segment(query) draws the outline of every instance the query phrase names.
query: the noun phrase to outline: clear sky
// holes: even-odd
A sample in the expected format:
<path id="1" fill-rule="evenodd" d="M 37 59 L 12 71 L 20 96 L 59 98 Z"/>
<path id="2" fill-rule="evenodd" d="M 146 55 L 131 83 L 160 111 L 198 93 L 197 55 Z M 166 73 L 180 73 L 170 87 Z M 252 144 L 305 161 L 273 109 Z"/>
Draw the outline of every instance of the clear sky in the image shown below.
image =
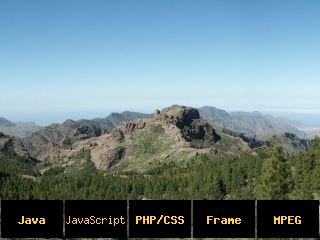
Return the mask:
<path id="1" fill-rule="evenodd" d="M 313 0 L 210 0 L 206 1 L 198 0 L 113 0 L 89 0 L 85 1 L 59 0 L 50 1 L 38 0 L 0 0 L 0 116 L 17 121 L 36 121 L 40 123 L 52 122 L 68 118 L 88 118 L 107 115 L 111 111 L 134 110 L 147 112 L 174 104 L 197 106 L 208 105 L 230 110 L 262 111 L 271 112 L 320 114 L 320 0 Z"/>

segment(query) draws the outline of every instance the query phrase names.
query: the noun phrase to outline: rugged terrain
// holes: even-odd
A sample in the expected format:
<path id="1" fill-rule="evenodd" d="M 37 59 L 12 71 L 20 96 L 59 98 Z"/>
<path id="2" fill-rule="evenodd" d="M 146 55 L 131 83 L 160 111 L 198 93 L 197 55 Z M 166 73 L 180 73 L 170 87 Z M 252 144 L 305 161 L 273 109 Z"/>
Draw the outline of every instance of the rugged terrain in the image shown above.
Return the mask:
<path id="1" fill-rule="evenodd" d="M 311 130 L 307 131 L 307 135 L 309 139 L 313 139 L 317 137 L 319 138 L 320 136 L 320 129 L 315 129 L 317 130 Z"/>
<path id="2" fill-rule="evenodd" d="M 15 124 L 6 119 L 2 117 L 0 117 L 0 127 L 14 127 L 15 125 Z"/>
<path id="3" fill-rule="evenodd" d="M 22 158 L 28 159 L 31 161 L 36 162 L 36 160 L 31 157 L 28 151 L 25 147 L 24 143 L 22 141 L 11 136 L 6 135 L 0 132 L 0 151 L 8 155 L 21 157 Z"/>
<path id="4" fill-rule="evenodd" d="M 273 134 L 285 133 L 286 132 L 294 133 L 298 138 L 304 138 L 308 135 L 299 129 L 308 127 L 304 124 L 296 121 L 292 121 L 288 119 L 279 117 L 280 118 L 273 117 L 269 115 L 264 115 L 258 112 L 231 112 L 229 113 L 223 110 L 214 107 L 204 106 L 205 107 L 198 108 L 200 116 L 215 126 L 219 128 L 243 134 L 248 137 L 262 139 Z M 152 118 L 154 114 L 148 114 L 126 111 L 121 113 L 112 113 L 105 118 L 85 119 L 77 121 L 77 124 L 81 126 L 94 126 L 100 129 L 102 133 L 105 132 L 110 131 L 123 122 L 131 121 L 139 119 Z M 43 128 L 33 123 L 14 123 L 4 118 L 0 118 L 0 132 L 13 136 L 21 138 L 30 137 L 32 133 L 37 132 Z M 169 108 L 181 107 L 178 105 L 174 105 Z M 311 137 L 315 135 L 311 133 Z"/>
<path id="5" fill-rule="evenodd" d="M 246 112 L 233 112 L 229 113 L 223 110 L 217 108 L 205 106 L 199 109 L 201 116 L 213 124 L 221 128 L 244 134 L 247 136 L 261 139 L 267 136 L 277 133 L 282 133 L 289 132 L 294 134 L 301 138 L 305 137 L 305 133 L 299 130 L 294 126 L 289 123 L 293 122 L 282 118 L 276 118 L 269 115 L 264 115 L 258 112 L 254 112 L 250 113 Z"/>
<path id="6" fill-rule="evenodd" d="M 273 123 L 273 118 L 256 113 L 235 113 L 231 114 L 219 109 L 208 107 L 199 109 L 175 105 L 161 111 L 157 110 L 153 115 L 133 112 L 113 113 L 107 117 L 90 120 L 82 120 L 76 121 L 68 120 L 61 124 L 53 124 L 33 133 L 28 137 L 20 140 L 2 134 L 2 145 L 8 147 L 10 142 L 10 149 L 19 156 L 24 156 L 34 161 L 41 162 L 40 166 L 44 167 L 43 172 L 55 167 L 68 167 L 81 168 L 89 162 L 93 163 L 96 169 L 115 171 L 146 171 L 162 163 L 174 161 L 183 164 L 195 156 L 202 155 L 216 156 L 235 155 L 245 152 L 251 152 L 255 149 L 266 148 L 281 145 L 289 153 L 306 150 L 312 142 L 306 140 L 302 140 L 292 133 L 298 131 L 293 127 L 289 127 L 285 124 Z M 1 121 L 7 125 L 16 126 L 8 121 Z M 260 140 L 256 138 L 255 133 L 260 133 Z M 293 131 L 281 133 L 289 129 Z M 252 127 L 253 131 L 248 131 Z M 267 136 L 266 133 L 272 133 Z M 270 127 L 266 128 L 269 123 Z"/>
<path id="7" fill-rule="evenodd" d="M 28 123 L 21 122 L 17 122 L 19 123 L 13 123 L 13 125 L 5 127 L 6 126 L 0 126 L 0 132 L 2 132 L 5 134 L 16 137 L 20 138 L 24 138 L 28 137 L 33 133 L 38 131 L 42 129 L 42 127 L 41 127 L 36 124 L 32 122 L 26 122 Z"/>
<path id="8" fill-rule="evenodd" d="M 131 170 L 143 171 L 162 162 L 174 160 L 179 161 L 185 161 L 197 155 L 202 154 L 218 155 L 235 154 L 250 150 L 248 144 L 239 137 L 228 134 L 218 129 L 214 129 L 208 122 L 201 118 L 198 110 L 193 108 L 183 107 L 168 108 L 162 111 L 156 111 L 153 118 L 146 118 L 122 123 L 111 131 L 107 130 L 103 131 L 91 123 L 81 121 L 77 122 L 69 120 L 62 124 L 58 125 L 53 125 L 34 134 L 30 137 L 24 140 L 25 145 L 33 158 L 43 161 L 60 162 L 64 164 L 72 164 L 74 157 L 84 152 L 88 152 L 90 160 L 94 163 L 95 167 L 100 170 L 107 170 L 109 169 L 118 171 Z"/>
<path id="9" fill-rule="evenodd" d="M 319 149 L 320 144 L 318 139 L 311 141 L 299 139 L 294 133 L 273 134 L 258 140 L 248 135 L 216 126 L 202 117 L 198 109 L 188 107 L 174 106 L 154 113 L 152 117 L 141 118 L 125 121 L 136 114 L 131 114 L 111 124 L 104 119 L 98 119 L 99 125 L 89 120 L 72 121 L 68 120 L 62 124 L 54 124 L 34 133 L 29 138 L 21 139 L 0 133 L 0 199 L 178 199 L 319 199 L 320 154 Z M 117 120 L 121 117 L 114 115 Z"/>
<path id="10" fill-rule="evenodd" d="M 312 140 L 298 138 L 295 134 L 291 133 L 285 133 L 283 134 L 275 134 L 266 138 L 266 142 L 268 146 L 282 146 L 286 152 L 290 154 L 299 152 L 300 151 L 307 151 L 311 145 L 312 144 Z"/>

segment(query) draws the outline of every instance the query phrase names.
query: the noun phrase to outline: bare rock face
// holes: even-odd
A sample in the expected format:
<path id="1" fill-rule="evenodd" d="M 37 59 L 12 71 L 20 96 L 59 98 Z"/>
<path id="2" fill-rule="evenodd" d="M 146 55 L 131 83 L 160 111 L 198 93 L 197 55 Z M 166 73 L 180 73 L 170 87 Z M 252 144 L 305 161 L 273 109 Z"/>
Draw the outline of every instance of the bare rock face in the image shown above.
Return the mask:
<path id="1" fill-rule="evenodd" d="M 111 138 L 113 138 L 116 142 L 121 143 L 124 141 L 124 136 L 123 132 L 119 129 L 117 129 L 113 130 L 110 134 Z"/>
<path id="2" fill-rule="evenodd" d="M 194 108 L 187 107 L 181 106 L 175 106 L 177 107 L 168 108 L 159 113 L 160 112 L 155 112 L 155 121 L 163 121 L 168 124 L 172 124 L 179 128 L 181 132 L 183 138 L 188 142 L 189 142 L 191 147 L 200 148 L 204 148 L 209 147 L 213 144 L 220 140 L 221 138 L 212 127 L 211 125 L 204 120 L 200 119 L 200 115 L 198 110 Z"/>
<path id="3" fill-rule="evenodd" d="M 185 138 L 186 139 L 191 142 L 199 141 L 199 140 L 203 142 L 203 147 L 212 145 L 213 144 L 220 140 L 221 138 L 212 127 L 212 126 L 205 121 L 198 119 L 191 124 L 183 129 L 183 134 Z"/>
<path id="4" fill-rule="evenodd" d="M 132 122 L 128 122 L 121 126 L 120 125 L 120 129 L 123 133 L 127 134 L 130 134 L 136 130 L 145 128 L 146 124 L 146 122 L 144 120 L 140 119 L 139 120 Z"/>
<path id="5" fill-rule="evenodd" d="M 75 129 L 73 134 L 74 136 L 75 137 L 79 139 L 87 139 L 93 137 L 100 136 L 102 132 L 100 128 L 98 128 L 94 125 L 90 125 L 86 126 L 81 126 Z"/>
<path id="6" fill-rule="evenodd" d="M 95 165 L 98 170 L 106 170 L 114 165 L 123 157 L 125 153 L 125 148 L 122 146 L 125 145 L 125 137 L 123 132 L 119 129 L 114 129 L 111 133 L 103 135 L 97 138 L 91 139 L 88 140 L 89 145 L 95 146 L 91 150 L 91 156 L 92 161 Z"/>
<path id="7" fill-rule="evenodd" d="M 94 162 L 96 168 L 100 170 L 106 170 L 113 166 L 113 165 L 117 163 L 117 161 L 121 159 L 123 156 L 125 152 L 124 149 L 118 146 L 109 146 L 105 148 L 103 152 L 102 152 L 95 158 L 93 158 L 93 162 Z"/>
<path id="8" fill-rule="evenodd" d="M 195 119 L 199 119 L 200 117 L 199 111 L 196 109 L 182 106 L 182 107 L 173 108 L 169 108 L 158 114 L 155 117 L 156 120 L 163 120 L 168 122 L 169 123 L 176 125 L 178 128 L 183 129 L 184 126 L 187 126 L 191 124 Z"/>

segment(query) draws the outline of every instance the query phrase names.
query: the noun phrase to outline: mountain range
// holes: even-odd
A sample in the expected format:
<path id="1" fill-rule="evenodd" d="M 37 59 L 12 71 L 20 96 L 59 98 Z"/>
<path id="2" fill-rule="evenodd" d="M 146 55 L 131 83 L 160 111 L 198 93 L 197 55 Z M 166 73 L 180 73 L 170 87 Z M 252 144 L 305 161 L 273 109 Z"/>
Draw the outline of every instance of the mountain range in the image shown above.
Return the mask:
<path id="1" fill-rule="evenodd" d="M 96 120 L 100 125 L 95 125 L 92 121 L 84 120 L 77 121 L 68 120 L 61 124 L 54 124 L 40 130 L 21 140 L 4 135 L 0 137 L 3 142 L 1 150 L 9 150 L 17 155 L 23 156 L 20 150 L 21 146 L 30 157 L 41 163 L 45 162 L 46 166 L 54 164 L 58 166 L 79 166 L 86 163 L 85 159 L 90 159 L 97 169 L 102 170 L 124 171 L 131 170 L 143 171 L 164 161 L 183 161 L 200 154 L 207 154 L 219 156 L 238 153 L 251 150 L 248 144 L 242 138 L 224 132 L 220 129 L 214 127 L 201 117 L 197 109 L 184 107 L 166 109 L 162 111 L 156 111 L 154 115 L 146 115 L 126 113 L 120 119 L 128 121 L 119 121 L 119 118 L 115 119 L 113 114 L 113 121 L 109 118 Z M 114 127 L 110 123 L 119 125 Z M 142 116 L 147 117 L 137 119 Z M 135 119 L 131 121 L 127 119 Z"/>
<path id="2" fill-rule="evenodd" d="M 222 156 L 229 155 L 238 155 L 243 152 L 254 152 L 258 149 L 263 149 L 278 145 L 283 146 L 288 153 L 305 150 L 310 146 L 310 141 L 301 139 L 297 134 L 302 134 L 299 130 L 279 119 L 263 115 L 257 112 L 251 113 L 245 113 L 241 112 L 231 113 L 212 107 L 194 108 L 174 105 L 161 111 L 156 110 L 154 114 L 146 114 L 133 112 L 113 113 L 105 118 L 98 118 L 91 120 L 81 120 L 77 121 L 67 120 L 61 124 L 53 124 L 36 131 L 21 139 L 3 134 L 0 137 L 0 151 L 30 159 L 33 162 L 44 163 L 42 171 L 44 172 L 54 167 L 79 168 L 89 162 L 93 163 L 96 169 L 115 171 L 145 171 L 150 168 L 165 161 L 186 161 L 198 155 Z M 7 128 L 15 128 L 16 124 L 3 120 Z"/>
<path id="3" fill-rule="evenodd" d="M 200 116 L 215 126 L 220 128 L 229 130 L 246 135 L 246 136 L 261 139 L 263 139 L 277 133 L 291 132 L 301 138 L 306 137 L 306 133 L 300 129 L 307 128 L 305 124 L 287 119 L 282 117 L 277 118 L 270 115 L 264 115 L 259 112 L 228 112 L 214 107 L 204 106 L 205 107 L 198 108 Z M 121 113 L 112 113 L 105 118 L 83 119 L 76 121 L 70 120 L 78 126 L 94 126 L 104 132 L 112 130 L 122 122 L 131 121 L 143 118 L 152 118 L 154 114 L 149 114 L 126 111 Z M 9 135 L 21 138 L 29 137 L 33 133 L 38 131 L 44 128 L 32 122 L 28 123 L 14 123 L 4 118 L 0 118 L 0 132 Z M 51 126 L 45 127 L 48 128 L 57 126 L 60 124 L 52 124 Z M 178 105 L 174 105 L 169 108 L 179 107 Z"/>
<path id="4" fill-rule="evenodd" d="M 206 106 L 199 109 L 201 116 L 213 124 L 221 128 L 231 130 L 235 132 L 242 133 L 250 137 L 254 137 L 259 139 L 263 139 L 276 133 L 283 133 L 288 132 L 293 133 L 299 137 L 305 137 L 305 133 L 302 131 L 297 129 L 294 124 L 298 125 L 299 123 L 291 121 L 287 119 L 283 118 L 276 118 L 269 115 L 264 115 L 259 112 L 233 112 L 229 113 L 223 110 L 213 107 Z"/>

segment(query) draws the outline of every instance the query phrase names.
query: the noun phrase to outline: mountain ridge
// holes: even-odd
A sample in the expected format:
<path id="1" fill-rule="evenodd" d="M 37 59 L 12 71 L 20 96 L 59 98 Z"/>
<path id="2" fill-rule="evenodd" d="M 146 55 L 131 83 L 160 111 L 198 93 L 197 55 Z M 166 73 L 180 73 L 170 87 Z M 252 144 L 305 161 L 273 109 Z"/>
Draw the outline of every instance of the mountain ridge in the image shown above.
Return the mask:
<path id="1" fill-rule="evenodd" d="M 309 142 L 298 139 L 294 133 L 286 133 L 268 138 L 258 139 L 254 136 L 226 129 L 224 124 L 234 122 L 234 116 L 245 119 L 249 116 L 257 121 L 268 122 L 268 118 L 258 112 L 248 113 L 234 113 L 230 114 L 223 110 L 211 107 L 205 107 L 201 109 L 176 105 L 165 108 L 161 111 L 156 110 L 153 115 L 133 112 L 112 113 L 105 118 L 98 118 L 91 120 L 84 119 L 77 121 L 69 119 L 61 124 L 53 124 L 33 133 L 28 137 L 20 140 L 7 136 L 2 136 L 4 143 L 16 141 L 16 145 L 10 145 L 13 150 L 18 153 L 26 153 L 25 157 L 36 160 L 42 163 L 61 167 L 76 166 L 81 169 L 83 165 L 93 164 L 96 169 L 106 171 L 128 171 L 132 170 L 145 171 L 156 164 L 171 161 L 186 161 L 197 155 L 223 156 L 228 155 L 238 155 L 243 152 L 255 153 L 257 149 L 267 149 L 274 146 L 283 145 L 288 153 L 303 151 L 308 148 Z M 51 168 L 44 168 L 44 172 Z"/>
<path id="2" fill-rule="evenodd" d="M 274 117 L 270 115 L 263 114 L 257 111 L 251 112 L 238 111 L 234 112 L 230 112 L 214 107 L 208 106 L 197 108 L 199 110 L 201 117 L 207 120 L 214 125 L 220 128 L 244 134 L 250 137 L 262 138 L 275 133 L 280 133 L 291 132 L 304 139 L 307 135 L 299 128 L 307 126 L 305 124 L 282 117 Z M 102 132 L 106 132 L 112 130 L 122 122 L 130 121 L 143 118 L 152 118 L 153 114 L 140 113 L 140 112 L 125 111 L 120 113 L 114 112 L 110 113 L 107 117 L 103 118 L 86 119 L 82 119 L 75 121 L 82 125 L 94 125 L 102 130 Z M 23 138 L 29 137 L 33 133 L 45 128 L 39 126 L 34 123 L 14 123 L 0 117 L 9 127 L 0 127 L 0 131 L 8 135 Z M 173 105 L 169 108 L 179 107 L 179 105 Z M 55 123 L 48 126 L 55 125 Z"/>
<path id="3" fill-rule="evenodd" d="M 16 125 L 14 123 L 6 119 L 7 118 L 0 117 L 0 127 L 13 127 Z"/>
<path id="4" fill-rule="evenodd" d="M 75 142 L 72 147 L 61 150 L 63 160 L 68 162 L 76 155 L 84 151 L 88 151 L 88 155 L 97 169 L 101 170 L 124 171 L 134 170 L 139 171 L 145 171 L 156 164 L 172 160 L 176 161 L 187 160 L 198 154 L 205 154 L 216 155 L 233 154 L 250 150 L 249 146 L 240 138 L 231 136 L 216 130 L 211 125 L 201 118 L 197 109 L 185 107 L 170 108 L 160 111 L 156 111 L 153 118 L 140 119 L 122 123 L 116 128 L 110 132 L 94 137 Z"/>
<path id="5" fill-rule="evenodd" d="M 250 137 L 254 137 L 260 139 L 266 136 L 276 133 L 280 133 L 291 132 L 300 137 L 305 137 L 305 133 L 293 126 L 289 125 L 286 121 L 282 121 L 281 119 L 273 117 L 270 115 L 265 115 L 257 111 L 251 112 L 242 112 L 244 111 L 231 112 L 229 113 L 223 110 L 214 107 L 204 106 L 206 107 L 199 108 L 200 114 L 206 119 L 213 124 L 225 129 L 244 134 Z"/>

